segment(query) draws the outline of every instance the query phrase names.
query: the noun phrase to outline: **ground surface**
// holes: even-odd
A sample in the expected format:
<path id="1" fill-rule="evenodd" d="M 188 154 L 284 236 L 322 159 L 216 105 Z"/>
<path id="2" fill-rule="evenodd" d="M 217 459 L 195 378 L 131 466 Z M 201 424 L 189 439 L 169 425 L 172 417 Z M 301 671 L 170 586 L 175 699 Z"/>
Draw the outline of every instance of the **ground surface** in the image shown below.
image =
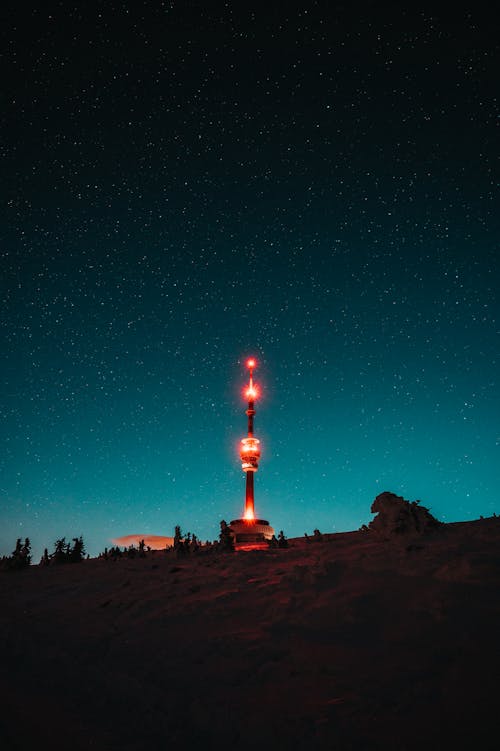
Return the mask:
<path id="1" fill-rule="evenodd" d="M 102 560 L 0 573 L 0 746 L 3 751 L 20 751 L 66 745 L 73 750 L 126 751 L 147 748 L 322 749 L 500 749 L 498 694 L 500 675 L 500 518 L 447 525 L 424 540 L 378 540 L 371 531 L 324 536 L 323 542 L 290 541 L 289 549 L 204 555 L 200 553 L 183 560 L 159 551 L 143 559 Z"/>

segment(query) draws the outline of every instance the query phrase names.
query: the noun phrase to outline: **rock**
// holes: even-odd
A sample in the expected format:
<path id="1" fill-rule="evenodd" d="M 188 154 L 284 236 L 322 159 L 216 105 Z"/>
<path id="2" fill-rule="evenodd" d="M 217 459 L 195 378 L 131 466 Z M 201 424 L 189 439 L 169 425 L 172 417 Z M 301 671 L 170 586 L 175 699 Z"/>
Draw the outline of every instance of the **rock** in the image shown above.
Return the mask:
<path id="1" fill-rule="evenodd" d="M 411 502 L 390 492 L 386 491 L 376 497 L 371 507 L 371 512 L 378 514 L 368 525 L 370 530 L 384 537 L 423 535 L 441 526 L 440 522 L 434 517 L 426 507 L 420 505 L 420 501 Z"/>

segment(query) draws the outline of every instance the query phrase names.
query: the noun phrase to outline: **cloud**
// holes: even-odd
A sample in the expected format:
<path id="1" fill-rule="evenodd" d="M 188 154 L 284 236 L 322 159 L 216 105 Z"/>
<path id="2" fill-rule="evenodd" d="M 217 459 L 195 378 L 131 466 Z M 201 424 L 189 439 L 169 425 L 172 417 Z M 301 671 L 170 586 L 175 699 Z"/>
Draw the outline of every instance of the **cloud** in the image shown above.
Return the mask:
<path id="1" fill-rule="evenodd" d="M 129 547 L 133 544 L 137 548 L 141 540 L 144 540 L 146 547 L 149 547 L 154 550 L 160 550 L 173 545 L 174 538 L 165 536 L 142 534 L 131 534 L 115 538 L 111 541 L 116 545 L 123 547 Z"/>

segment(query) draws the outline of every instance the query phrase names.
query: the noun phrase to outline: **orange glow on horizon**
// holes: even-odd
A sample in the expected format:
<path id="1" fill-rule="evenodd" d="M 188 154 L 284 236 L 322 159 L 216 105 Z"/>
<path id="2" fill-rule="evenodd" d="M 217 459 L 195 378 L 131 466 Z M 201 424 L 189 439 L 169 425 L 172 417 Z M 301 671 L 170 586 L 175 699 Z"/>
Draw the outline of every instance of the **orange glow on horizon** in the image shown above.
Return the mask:
<path id="1" fill-rule="evenodd" d="M 174 537 L 146 534 L 130 534 L 115 538 L 110 541 L 117 546 L 126 547 L 133 546 L 137 548 L 143 539 L 146 547 L 151 547 L 152 550 L 164 550 L 165 548 L 172 547 L 174 543 Z"/>

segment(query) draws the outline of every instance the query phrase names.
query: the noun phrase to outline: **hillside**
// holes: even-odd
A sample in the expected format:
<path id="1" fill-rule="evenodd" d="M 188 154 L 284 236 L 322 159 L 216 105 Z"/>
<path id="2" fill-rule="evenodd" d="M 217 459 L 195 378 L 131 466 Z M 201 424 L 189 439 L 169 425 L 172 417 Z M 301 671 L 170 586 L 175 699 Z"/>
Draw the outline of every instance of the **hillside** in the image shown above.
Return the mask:
<path id="1" fill-rule="evenodd" d="M 40 567 L 0 574 L 1 748 L 8 751 L 69 745 L 72 751 L 156 748 L 395 749 L 491 749 L 499 747 L 497 697 L 500 668 L 499 626 L 500 620 L 500 517 L 441 526 L 421 536 L 384 537 L 373 530 L 324 535 L 322 541 L 291 540 L 288 549 L 194 555 L 177 560 L 172 552 L 150 552 L 146 558 L 86 561 L 76 565 Z"/>

